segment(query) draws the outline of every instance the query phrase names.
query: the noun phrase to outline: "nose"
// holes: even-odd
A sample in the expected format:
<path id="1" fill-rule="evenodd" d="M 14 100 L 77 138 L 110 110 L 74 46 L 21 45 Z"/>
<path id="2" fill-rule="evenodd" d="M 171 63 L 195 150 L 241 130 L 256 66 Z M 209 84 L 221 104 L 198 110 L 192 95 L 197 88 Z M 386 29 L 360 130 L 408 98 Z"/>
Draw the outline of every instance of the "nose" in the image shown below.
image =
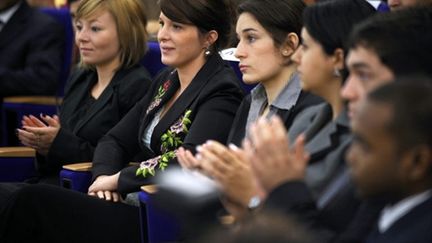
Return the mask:
<path id="1" fill-rule="evenodd" d="M 353 74 L 350 74 L 346 80 L 340 92 L 341 92 L 341 94 L 342 98 L 350 102 L 355 101 L 359 98 L 358 91 L 358 82 L 359 82 L 354 76 L 353 78 Z"/>
<path id="2" fill-rule="evenodd" d="M 88 32 L 83 26 L 80 30 L 76 29 L 75 34 L 75 40 L 77 45 L 82 42 L 87 42 L 89 39 Z"/>
<path id="3" fill-rule="evenodd" d="M 246 55 L 243 42 L 242 41 L 241 39 L 238 43 L 236 50 L 234 54 L 235 57 L 239 59 L 241 59 L 245 57 Z"/>
<path id="4" fill-rule="evenodd" d="M 166 25 L 160 25 L 157 35 L 157 38 L 159 42 L 162 42 L 168 39 L 168 34 L 166 28 L 167 28 Z"/>
<path id="5" fill-rule="evenodd" d="M 302 55 L 303 51 L 303 47 L 300 45 L 296 50 L 292 56 L 291 55 L 291 59 L 294 63 L 299 64 L 301 63 Z"/>

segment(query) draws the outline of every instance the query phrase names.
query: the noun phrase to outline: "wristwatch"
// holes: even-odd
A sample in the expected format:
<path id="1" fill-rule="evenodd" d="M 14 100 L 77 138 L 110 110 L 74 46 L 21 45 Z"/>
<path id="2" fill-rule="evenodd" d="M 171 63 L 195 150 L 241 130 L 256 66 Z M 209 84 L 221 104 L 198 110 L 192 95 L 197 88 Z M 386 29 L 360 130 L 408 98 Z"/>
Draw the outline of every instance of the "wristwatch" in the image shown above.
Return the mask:
<path id="1" fill-rule="evenodd" d="M 260 207 L 261 203 L 261 199 L 260 197 L 256 195 L 257 196 L 253 196 L 249 201 L 248 206 L 248 210 L 250 211 L 254 211 L 258 208 Z"/>

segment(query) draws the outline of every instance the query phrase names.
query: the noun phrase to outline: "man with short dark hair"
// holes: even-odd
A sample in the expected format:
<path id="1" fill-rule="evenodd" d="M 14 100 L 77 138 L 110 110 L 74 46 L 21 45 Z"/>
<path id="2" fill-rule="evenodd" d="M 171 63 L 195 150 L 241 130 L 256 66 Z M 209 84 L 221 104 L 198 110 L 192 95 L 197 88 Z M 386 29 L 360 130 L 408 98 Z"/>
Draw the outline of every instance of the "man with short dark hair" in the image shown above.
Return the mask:
<path id="1" fill-rule="evenodd" d="M 347 154 L 350 171 L 359 193 L 364 198 L 380 198 L 385 200 L 387 205 L 378 216 L 377 222 L 366 242 L 396 243 L 401 242 L 432 242 L 432 170 L 432 80 L 425 78 L 409 78 L 400 82 L 394 82 L 379 88 L 371 93 L 366 100 L 360 106 L 352 122 L 352 130 L 355 138 Z"/>
<path id="2" fill-rule="evenodd" d="M 392 80 L 396 77 L 417 74 L 432 76 L 432 60 L 431 56 L 432 50 L 432 7 L 417 7 L 389 13 L 385 13 L 373 16 L 362 23 L 355 28 L 351 36 L 349 53 L 347 57 L 347 64 L 350 74 L 342 89 L 342 97 L 349 101 L 349 113 L 351 117 L 354 114 L 359 101 L 370 91 Z"/>

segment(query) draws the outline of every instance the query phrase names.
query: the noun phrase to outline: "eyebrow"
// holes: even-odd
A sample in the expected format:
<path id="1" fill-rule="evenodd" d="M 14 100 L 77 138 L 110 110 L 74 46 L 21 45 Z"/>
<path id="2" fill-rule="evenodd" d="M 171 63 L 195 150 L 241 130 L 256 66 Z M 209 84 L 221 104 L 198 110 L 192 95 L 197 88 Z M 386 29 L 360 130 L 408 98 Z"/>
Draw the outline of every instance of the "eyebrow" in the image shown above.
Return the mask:
<path id="1" fill-rule="evenodd" d="M 351 63 L 353 64 L 349 65 L 349 67 L 358 69 L 365 68 L 370 69 L 370 66 L 368 64 L 361 62 L 354 62 L 356 63 Z"/>
<path id="2" fill-rule="evenodd" d="M 243 33 L 251 31 L 253 31 L 257 32 L 257 30 L 253 28 L 245 28 L 247 29 L 243 29 L 241 32 Z"/>

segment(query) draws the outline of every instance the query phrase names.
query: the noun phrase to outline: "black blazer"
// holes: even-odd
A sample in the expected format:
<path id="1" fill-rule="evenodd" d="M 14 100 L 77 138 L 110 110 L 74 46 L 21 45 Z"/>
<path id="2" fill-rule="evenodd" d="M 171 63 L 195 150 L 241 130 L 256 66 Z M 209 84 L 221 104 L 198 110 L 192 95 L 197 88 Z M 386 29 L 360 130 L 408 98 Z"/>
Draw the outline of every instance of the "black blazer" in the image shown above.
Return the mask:
<path id="1" fill-rule="evenodd" d="M 149 89 L 151 81 L 148 72 L 141 65 L 137 65 L 129 69 L 122 69 L 117 72 L 110 83 L 99 97 L 82 117 L 77 118 L 73 115 L 83 106 L 83 102 L 89 97 L 91 89 L 97 81 L 97 72 L 89 70 L 79 70 L 72 74 L 67 85 L 64 100 L 59 113 L 61 128 L 54 140 L 48 153 L 47 157 L 38 156 L 38 166 L 43 174 L 57 173 L 62 165 L 69 163 L 92 161 L 94 150 L 99 140 L 113 127 L 119 122 L 122 118 L 146 93 Z"/>
<path id="2" fill-rule="evenodd" d="M 243 100 L 238 110 L 232 126 L 227 142 L 227 144 L 232 143 L 238 146 L 241 146 L 241 143 L 244 138 L 246 134 L 246 127 L 247 119 L 249 112 L 251 104 L 251 96 L 249 93 Z M 296 116 L 308 107 L 322 102 L 322 99 L 318 97 L 307 92 L 301 91 L 300 95 L 295 105 L 291 109 L 287 110 L 283 109 L 279 109 L 276 114 L 283 120 L 286 128 L 289 129 L 293 122 Z"/>
<path id="3" fill-rule="evenodd" d="M 224 63 L 219 55 L 212 55 L 194 78 L 191 83 L 157 124 L 151 137 L 151 150 L 145 147 L 142 140 L 145 128 L 150 124 L 156 114 L 175 93 L 179 87 L 179 81 L 176 71 L 168 69 L 161 73 L 153 83 L 149 94 L 138 103 L 125 117 L 120 123 L 109 132 L 97 146 L 93 163 L 93 177 L 95 178 L 101 175 L 112 175 L 121 170 L 118 188 L 119 192 L 124 193 L 138 191 L 140 186 L 150 182 L 145 178 L 135 175 L 138 166 L 124 168 L 137 153 L 142 151 L 146 161 L 162 154 L 161 137 L 181 119 L 187 110 L 191 111 L 190 120 L 192 121 L 187 134 L 181 133 L 180 138 L 183 142 L 182 146 L 194 152 L 196 146 L 203 143 L 209 139 L 225 142 L 234 117 L 243 95 L 239 82 L 231 67 Z M 165 92 L 159 103 L 157 97 L 165 86 Z M 177 163 L 175 158 L 167 162 L 170 164 Z M 157 168 L 155 173 L 160 173 Z"/>
<path id="4" fill-rule="evenodd" d="M 30 8 L 26 1 L 22 1 L 21 5 L 15 13 L 0 32 L 0 97 L 19 95 L 54 95 L 58 86 L 58 81 L 60 76 L 63 51 L 65 40 L 62 27 L 55 20 L 35 9 Z"/>

